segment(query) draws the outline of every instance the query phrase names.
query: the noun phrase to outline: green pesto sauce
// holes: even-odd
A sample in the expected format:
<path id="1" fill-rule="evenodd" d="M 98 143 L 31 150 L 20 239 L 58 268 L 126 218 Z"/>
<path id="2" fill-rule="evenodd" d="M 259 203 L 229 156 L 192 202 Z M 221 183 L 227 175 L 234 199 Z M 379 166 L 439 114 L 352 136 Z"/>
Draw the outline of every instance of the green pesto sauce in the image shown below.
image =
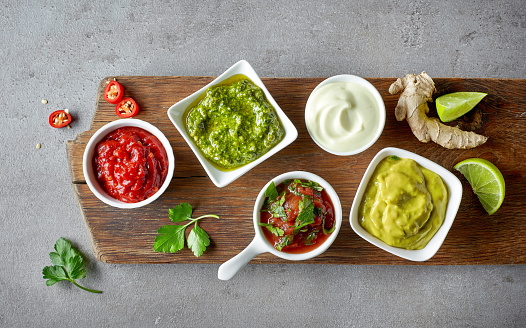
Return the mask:
<path id="1" fill-rule="evenodd" d="M 285 133 L 277 113 L 273 107 L 266 98 L 262 89 L 257 86 L 247 77 L 243 75 L 236 75 L 217 85 L 210 87 L 206 92 L 204 98 L 199 101 L 197 105 L 188 107 L 186 119 L 186 128 L 188 133 L 205 157 L 219 169 L 225 171 L 229 171 L 247 164 L 262 156 L 282 140 Z"/>
<path id="2" fill-rule="evenodd" d="M 448 189 L 439 175 L 421 166 L 411 159 L 404 159 L 393 156 L 384 159 L 379 163 L 367 185 L 359 210 L 359 220 L 362 227 L 374 236 L 391 246 L 408 249 L 423 249 L 438 230 L 444 221 L 448 200 Z"/>

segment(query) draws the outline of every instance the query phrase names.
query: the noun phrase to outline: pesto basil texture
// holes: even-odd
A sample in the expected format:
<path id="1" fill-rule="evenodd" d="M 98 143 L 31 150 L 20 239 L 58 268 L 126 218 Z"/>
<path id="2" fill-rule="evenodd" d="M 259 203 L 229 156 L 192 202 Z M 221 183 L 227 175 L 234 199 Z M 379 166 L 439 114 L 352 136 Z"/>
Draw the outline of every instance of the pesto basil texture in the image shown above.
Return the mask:
<path id="1" fill-rule="evenodd" d="M 242 76 L 241 78 L 230 84 L 214 86 L 207 90 L 204 98 L 193 108 L 188 112 L 186 119 L 187 132 L 204 155 L 209 160 L 222 170 L 230 170 L 248 164 L 263 155 L 282 140 L 285 132 L 275 110 L 266 98 L 263 91 L 246 77 Z"/>

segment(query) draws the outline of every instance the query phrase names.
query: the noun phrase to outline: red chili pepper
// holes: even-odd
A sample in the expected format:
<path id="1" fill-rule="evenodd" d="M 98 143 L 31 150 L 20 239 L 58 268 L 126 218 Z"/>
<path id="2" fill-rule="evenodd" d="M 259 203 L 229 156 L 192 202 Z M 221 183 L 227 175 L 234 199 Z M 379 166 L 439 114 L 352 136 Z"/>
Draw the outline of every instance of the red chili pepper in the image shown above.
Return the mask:
<path id="1" fill-rule="evenodd" d="M 137 115 L 139 111 L 139 108 L 136 102 L 131 98 L 127 97 L 128 98 L 123 98 L 116 106 L 116 113 L 119 117 L 124 118 L 129 118 Z"/>
<path id="2" fill-rule="evenodd" d="M 115 80 L 109 82 L 105 89 L 104 96 L 105 100 L 112 104 L 117 104 L 122 98 L 124 93 L 124 89 L 122 85 L 118 82 Z"/>
<path id="3" fill-rule="evenodd" d="M 66 126 L 70 124 L 72 120 L 71 115 L 65 111 L 63 110 L 58 110 L 54 112 L 49 116 L 49 123 L 52 127 L 57 128 L 61 128 Z"/>

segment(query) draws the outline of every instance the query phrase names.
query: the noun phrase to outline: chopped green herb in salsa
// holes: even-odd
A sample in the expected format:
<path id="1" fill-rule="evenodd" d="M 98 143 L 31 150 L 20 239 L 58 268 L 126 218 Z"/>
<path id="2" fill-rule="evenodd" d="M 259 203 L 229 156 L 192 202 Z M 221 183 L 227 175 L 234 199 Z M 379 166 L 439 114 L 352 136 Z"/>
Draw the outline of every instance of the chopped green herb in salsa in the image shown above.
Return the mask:
<path id="1" fill-rule="evenodd" d="M 262 230 L 266 238 L 277 250 L 289 253 L 304 253 L 312 250 L 322 244 L 335 229 L 334 207 L 326 191 L 317 182 L 306 180 L 295 179 L 282 181 L 277 187 L 272 181 L 265 192 L 266 198 L 260 212 L 260 221 L 258 225 L 267 228 Z"/>
<path id="2" fill-rule="evenodd" d="M 222 84 L 214 86 L 208 89 L 204 98 L 194 107 L 187 112 L 186 123 L 187 132 L 204 155 L 209 160 L 217 167 L 222 170 L 231 170 L 247 164 L 262 156 L 282 140 L 285 133 L 276 111 L 266 98 L 262 89 L 257 86 L 244 75 L 237 75 L 229 79 L 230 84 Z"/>

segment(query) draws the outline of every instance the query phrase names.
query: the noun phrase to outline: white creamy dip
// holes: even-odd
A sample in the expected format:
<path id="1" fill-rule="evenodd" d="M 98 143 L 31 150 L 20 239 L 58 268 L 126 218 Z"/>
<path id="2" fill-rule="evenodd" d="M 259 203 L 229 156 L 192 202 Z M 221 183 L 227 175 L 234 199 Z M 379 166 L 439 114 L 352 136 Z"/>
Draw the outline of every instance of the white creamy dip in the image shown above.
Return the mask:
<path id="1" fill-rule="evenodd" d="M 323 147 L 334 152 L 350 152 L 361 148 L 369 143 L 375 136 L 379 128 L 380 110 L 374 96 L 365 86 L 352 82 L 333 82 L 321 86 L 311 95 L 307 104 L 305 117 L 308 129 L 313 138 Z"/>

